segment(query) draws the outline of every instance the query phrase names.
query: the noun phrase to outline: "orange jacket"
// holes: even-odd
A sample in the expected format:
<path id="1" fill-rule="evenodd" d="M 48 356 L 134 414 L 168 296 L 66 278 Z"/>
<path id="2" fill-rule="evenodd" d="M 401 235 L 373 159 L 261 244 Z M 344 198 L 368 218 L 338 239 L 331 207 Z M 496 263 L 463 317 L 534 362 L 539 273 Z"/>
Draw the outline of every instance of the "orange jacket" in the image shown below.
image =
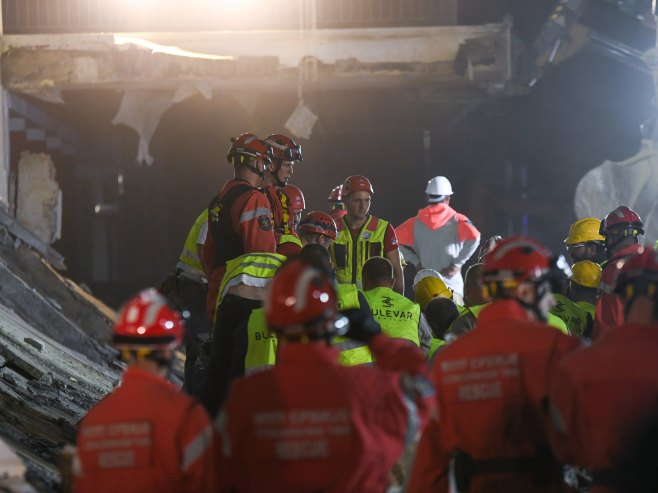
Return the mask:
<path id="1" fill-rule="evenodd" d="M 248 190 L 238 195 L 230 206 L 230 210 L 221 212 L 230 214 L 230 226 L 236 238 L 224 237 L 216 238 L 217 233 L 213 234 L 212 214 L 209 214 L 209 229 L 203 248 L 204 266 L 210 266 L 212 270 L 206 273 L 208 280 L 208 288 L 207 311 L 211 321 L 213 320 L 218 291 L 225 272 L 225 263 L 216 261 L 217 241 L 236 242 L 230 246 L 231 250 L 238 253 L 232 259 L 246 253 L 257 252 L 276 252 L 276 243 L 274 235 L 269 201 L 263 192 L 251 186 Z M 225 183 L 218 195 L 217 199 L 221 200 L 234 187 L 247 184 L 244 180 L 232 179 Z"/>
<path id="2" fill-rule="evenodd" d="M 621 299 L 614 292 L 618 275 L 625 259 L 637 253 L 641 246 L 637 244 L 633 244 L 626 247 L 617 252 L 614 257 L 607 262 L 603 268 L 600 286 L 600 296 L 596 303 L 592 337 L 594 339 L 598 338 L 605 332 L 624 323 L 624 309 Z"/>
<path id="3" fill-rule="evenodd" d="M 590 492 L 616 491 L 596 484 L 597 472 L 609 471 L 612 466 L 618 463 L 630 441 L 641 428 L 646 419 L 655 419 L 655 407 L 658 397 L 658 326 L 644 326 L 627 324 L 604 333 L 597 342 L 565 358 L 560 364 L 551 385 L 551 420 L 555 433 L 555 449 L 559 458 L 566 463 L 587 468 L 594 475 L 595 485 Z"/>
<path id="4" fill-rule="evenodd" d="M 148 493 L 215 492 L 217 488 L 217 474 L 215 468 L 215 453 L 216 437 L 204 408 L 161 377 L 130 367 L 124 374 L 121 386 L 90 410 L 81 423 L 78 431 L 76 476 L 73 489 L 75 493 L 108 493 L 123 492 Z"/>
<path id="5" fill-rule="evenodd" d="M 223 456 L 220 468 L 226 467 L 231 473 L 223 478 L 221 492 L 238 491 L 242 493 L 268 493 L 314 491 L 329 493 L 362 492 L 385 492 L 389 481 L 389 472 L 406 445 L 427 422 L 434 405 L 433 387 L 428 383 L 429 371 L 422 352 L 405 342 L 378 335 L 368 344 L 376 360 L 376 367 L 347 367 L 338 365 L 338 350 L 322 342 L 284 344 L 279 347 L 276 364 L 272 369 L 235 381 L 218 422 L 221 435 Z"/>
<path id="6" fill-rule="evenodd" d="M 439 411 L 437 424 L 429 427 L 422 438 L 410 481 L 408 492 L 447 491 L 447 474 L 451 454 L 455 451 L 465 452 L 477 463 L 474 468 L 490 467 L 501 460 L 514 471 L 505 473 L 471 474 L 469 493 L 489 491 L 559 491 L 562 480 L 562 471 L 552 459 L 543 459 L 549 448 L 545 427 L 543 406 L 548 395 L 548 378 L 561 358 L 579 346 L 579 341 L 544 324 L 531 321 L 523 308 L 515 300 L 497 300 L 481 311 L 476 328 L 444 348 L 435 361 L 433 367 Z M 548 473 L 538 480 L 538 468 L 518 466 L 535 462 L 548 466 Z M 499 472 L 500 466 L 492 466 Z"/>

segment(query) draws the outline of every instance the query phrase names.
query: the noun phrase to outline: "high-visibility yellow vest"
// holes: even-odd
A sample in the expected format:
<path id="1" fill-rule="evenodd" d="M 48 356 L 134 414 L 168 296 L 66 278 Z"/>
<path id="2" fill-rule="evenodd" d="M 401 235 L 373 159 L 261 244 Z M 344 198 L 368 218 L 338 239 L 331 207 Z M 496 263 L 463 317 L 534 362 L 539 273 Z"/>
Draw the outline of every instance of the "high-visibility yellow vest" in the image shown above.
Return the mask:
<path id="1" fill-rule="evenodd" d="M 279 244 L 288 243 L 293 243 L 297 245 L 301 248 L 303 245 L 299 237 L 296 236 L 291 234 L 282 234 L 279 240 Z"/>
<path id="2" fill-rule="evenodd" d="M 344 337 L 334 337 L 332 343 L 339 351 L 339 363 L 346 366 L 351 366 L 372 363 L 372 357 L 367 344 Z M 351 309 L 357 309 L 360 307 L 358 294 L 358 290 L 354 284 L 336 284 L 337 305 L 339 311 Z"/>
<path id="3" fill-rule="evenodd" d="M 220 305 L 223 298 L 231 287 L 241 284 L 256 287 L 265 287 L 270 281 L 278 269 L 287 258 L 282 255 L 274 253 L 258 253 L 252 252 L 238 257 L 227 262 L 226 271 L 219 288 L 216 303 L 216 308 Z"/>
<path id="4" fill-rule="evenodd" d="M 361 228 L 356 238 L 356 242 L 353 242 L 352 235 L 344 217 L 341 218 L 342 228 L 339 232 L 337 237 L 330 247 L 333 264 L 336 270 L 337 283 L 356 284 L 359 289 L 362 285 L 361 280 L 361 270 L 366 261 L 371 257 L 384 255 L 384 240 L 388 222 L 369 215 L 367 220 Z"/>
<path id="5" fill-rule="evenodd" d="M 382 331 L 392 338 L 409 340 L 419 347 L 418 329 L 420 318 L 420 306 L 416 303 L 405 297 L 386 287 L 377 287 L 363 292 L 369 304 L 374 318 L 382 326 Z"/>
<path id="6" fill-rule="evenodd" d="M 439 348 L 447 344 L 444 340 L 436 338 L 432 338 L 430 342 L 430 347 L 428 355 L 428 359 L 431 360 Z"/>
<path id="7" fill-rule="evenodd" d="M 275 334 L 271 332 L 267 326 L 263 307 L 252 311 L 247 324 L 247 351 L 245 359 L 245 373 L 248 374 L 264 370 L 274 365 L 276 361 L 276 352 L 278 340 Z"/>
<path id="8" fill-rule="evenodd" d="M 190 230 L 187 237 L 182 251 L 179 257 L 179 263 L 177 267 L 183 270 L 191 269 L 191 271 L 203 276 L 203 266 L 198 251 L 198 243 L 200 234 L 203 229 L 207 231 L 208 217 L 208 209 L 204 209 L 202 213 L 198 216 Z"/>
<path id="9" fill-rule="evenodd" d="M 561 294 L 555 294 L 554 297 L 557 303 L 551 310 L 552 314 L 560 318 L 566 325 L 570 334 L 579 337 L 583 335 L 588 325 L 593 318 L 589 315 L 587 310 L 567 297 Z"/>

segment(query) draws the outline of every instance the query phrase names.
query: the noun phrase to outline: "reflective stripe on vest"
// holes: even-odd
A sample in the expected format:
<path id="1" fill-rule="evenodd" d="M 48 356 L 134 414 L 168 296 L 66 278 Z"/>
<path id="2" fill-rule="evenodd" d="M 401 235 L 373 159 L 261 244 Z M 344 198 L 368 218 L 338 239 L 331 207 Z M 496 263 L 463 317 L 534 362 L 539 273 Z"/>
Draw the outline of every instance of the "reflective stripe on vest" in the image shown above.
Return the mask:
<path id="1" fill-rule="evenodd" d="M 419 341 L 418 330 L 420 315 L 420 306 L 416 303 L 386 287 L 377 287 L 364 292 L 364 294 L 370 306 L 374 318 L 381 325 L 382 331 L 392 338 L 409 340 L 419 347 Z"/>
<path id="2" fill-rule="evenodd" d="M 216 308 L 220 305 L 223 298 L 231 287 L 241 284 L 254 287 L 265 287 L 272 278 L 277 270 L 287 258 L 282 255 L 274 253 L 249 253 L 228 261 L 225 274 L 219 289 L 216 304 Z"/>
<path id="3" fill-rule="evenodd" d="M 355 284 L 361 288 L 361 270 L 366 261 L 373 256 L 383 256 L 385 234 L 389 223 L 370 215 L 359 231 L 356 243 L 354 243 L 350 229 L 344 218 L 341 218 L 343 228 L 339 232 L 338 236 L 330 247 L 330 251 L 336 272 L 337 283 Z M 377 223 L 374 230 L 368 228 L 374 219 Z"/>
<path id="4" fill-rule="evenodd" d="M 207 228 L 208 220 L 208 211 L 206 208 L 197 218 L 194 223 L 189 232 L 184 245 L 183 250 L 179 257 L 179 262 L 192 269 L 202 275 L 203 275 L 203 268 L 201 260 L 198 253 L 198 243 L 201 230 Z"/>
<path id="5" fill-rule="evenodd" d="M 334 337 L 332 343 L 339 351 L 339 363 L 346 366 L 351 366 L 372 363 L 372 357 L 367 344 L 344 337 Z M 335 286 L 337 298 L 338 311 L 353 309 L 358 309 L 360 306 L 357 287 L 353 284 L 338 284 Z"/>
<path id="6" fill-rule="evenodd" d="M 246 374 L 262 371 L 274 365 L 276 361 L 276 352 L 278 341 L 276 335 L 271 333 L 267 326 L 263 307 L 252 311 L 247 324 L 247 351 L 245 359 L 245 370 Z"/>

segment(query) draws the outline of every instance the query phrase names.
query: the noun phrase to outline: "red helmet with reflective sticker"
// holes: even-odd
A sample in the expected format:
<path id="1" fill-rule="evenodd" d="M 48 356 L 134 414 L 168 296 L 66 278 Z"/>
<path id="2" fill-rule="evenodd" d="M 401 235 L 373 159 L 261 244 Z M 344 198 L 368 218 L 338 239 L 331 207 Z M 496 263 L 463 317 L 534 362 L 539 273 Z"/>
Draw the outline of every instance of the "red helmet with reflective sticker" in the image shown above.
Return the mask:
<path id="1" fill-rule="evenodd" d="M 227 159 L 231 164 L 240 163 L 246 159 L 256 159 L 260 158 L 264 159 L 268 162 L 271 162 L 272 157 L 270 147 L 255 135 L 250 133 L 244 133 L 236 138 L 231 138 L 231 145 L 227 154 Z"/>
<path id="2" fill-rule="evenodd" d="M 299 212 L 303 211 L 305 207 L 305 203 L 304 196 L 301 190 L 297 187 L 293 185 L 287 184 L 282 190 L 288 199 L 289 203 L 289 208 L 291 212 Z"/>
<path id="3" fill-rule="evenodd" d="M 643 247 L 637 254 L 633 255 L 626 260 L 621 268 L 616 283 L 615 292 L 627 301 L 639 295 L 643 294 L 655 299 L 658 294 L 658 252 L 650 247 Z"/>
<path id="4" fill-rule="evenodd" d="M 294 140 L 287 136 L 280 134 L 270 134 L 264 141 L 271 147 L 273 159 L 284 161 L 302 161 L 303 159 L 301 148 Z"/>
<path id="5" fill-rule="evenodd" d="M 269 285 L 264 307 L 266 320 L 270 329 L 283 336 L 289 337 L 302 336 L 318 328 L 324 322 L 333 323 L 337 315 L 336 296 L 334 288 L 325 274 L 300 260 L 292 260 L 280 268 Z"/>
<path id="6" fill-rule="evenodd" d="M 167 301 L 157 290 L 151 288 L 141 291 L 138 295 L 127 302 L 120 311 L 117 321 L 113 329 L 113 337 L 112 344 L 119 349 L 140 349 L 163 350 L 172 349 L 178 346 L 183 341 L 184 325 L 181 315 L 170 307 Z"/>
<path id="7" fill-rule="evenodd" d="M 627 206 L 620 206 L 609 213 L 601 223 L 600 228 L 600 234 L 606 237 L 606 234 L 616 230 L 627 229 L 632 229 L 637 232 L 633 235 L 644 234 L 643 224 L 639 215 Z"/>
<path id="8" fill-rule="evenodd" d="M 343 184 L 342 195 L 344 197 L 348 196 L 355 192 L 362 191 L 367 191 L 370 195 L 374 195 L 373 188 L 369 180 L 364 176 L 358 175 L 354 175 L 347 178 Z"/>
<path id="9" fill-rule="evenodd" d="M 504 239 L 497 242 L 494 247 L 484 258 L 483 275 L 483 282 L 500 282 L 513 284 L 523 282 L 537 280 L 547 273 L 551 267 L 551 253 L 545 246 L 532 239 L 518 236 Z"/>
<path id="10" fill-rule="evenodd" d="M 329 203 L 330 202 L 342 202 L 342 196 L 343 184 L 341 184 L 333 188 L 328 198 Z"/>
<path id="11" fill-rule="evenodd" d="M 298 233 L 302 233 L 321 234 L 327 236 L 332 239 L 337 239 L 337 229 L 336 224 L 332 217 L 328 214 L 320 211 L 312 211 L 303 218 L 297 227 Z"/>

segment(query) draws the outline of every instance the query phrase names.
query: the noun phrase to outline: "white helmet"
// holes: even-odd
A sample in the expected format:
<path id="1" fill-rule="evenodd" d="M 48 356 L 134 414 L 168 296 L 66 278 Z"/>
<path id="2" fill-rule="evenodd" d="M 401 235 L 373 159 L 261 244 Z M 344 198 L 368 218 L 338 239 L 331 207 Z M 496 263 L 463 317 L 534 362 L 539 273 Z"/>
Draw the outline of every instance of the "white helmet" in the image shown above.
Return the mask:
<path id="1" fill-rule="evenodd" d="M 428 181 L 425 193 L 429 196 L 429 202 L 431 203 L 438 202 L 444 200 L 448 196 L 452 195 L 453 193 L 452 187 L 450 181 L 446 177 L 442 176 L 437 176 Z"/>

